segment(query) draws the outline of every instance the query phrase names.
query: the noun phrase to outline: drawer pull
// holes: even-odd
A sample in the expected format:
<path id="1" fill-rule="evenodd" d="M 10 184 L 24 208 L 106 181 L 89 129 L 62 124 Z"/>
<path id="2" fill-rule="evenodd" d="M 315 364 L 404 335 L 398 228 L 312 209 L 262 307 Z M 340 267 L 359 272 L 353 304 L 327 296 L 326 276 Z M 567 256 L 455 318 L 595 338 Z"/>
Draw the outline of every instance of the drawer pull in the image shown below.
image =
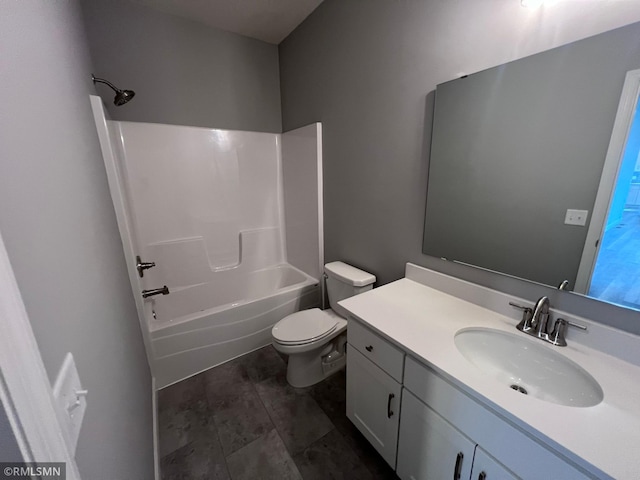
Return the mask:
<path id="1" fill-rule="evenodd" d="M 486 473 L 483 471 L 479 474 L 478 479 L 479 480 L 486 480 Z"/>
<path id="2" fill-rule="evenodd" d="M 456 461 L 455 463 L 453 479 L 455 480 L 459 480 L 461 476 L 462 461 L 463 461 L 464 456 L 462 452 L 459 452 L 457 455 Z"/>
<path id="3" fill-rule="evenodd" d="M 368 352 L 372 352 L 373 348 L 373 346 L 371 345 L 367 346 L 365 348 Z"/>
<path id="4" fill-rule="evenodd" d="M 390 418 L 392 417 L 394 413 L 391 409 L 391 403 L 392 399 L 396 396 L 392 393 L 388 396 L 387 414 L 388 418 Z"/>

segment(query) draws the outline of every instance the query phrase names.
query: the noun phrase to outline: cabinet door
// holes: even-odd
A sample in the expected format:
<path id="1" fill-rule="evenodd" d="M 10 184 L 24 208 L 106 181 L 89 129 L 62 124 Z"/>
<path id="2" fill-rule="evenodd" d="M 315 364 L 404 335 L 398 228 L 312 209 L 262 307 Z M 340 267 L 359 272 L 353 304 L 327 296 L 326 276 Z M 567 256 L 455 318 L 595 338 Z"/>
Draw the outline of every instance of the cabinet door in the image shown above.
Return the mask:
<path id="1" fill-rule="evenodd" d="M 475 444 L 449 423 L 404 388 L 402 403 L 402 414 L 399 437 L 397 471 L 398 476 L 404 480 L 460 479 L 465 480 L 470 479 L 474 456 Z"/>
<path id="2" fill-rule="evenodd" d="M 401 390 L 401 385 L 348 344 L 347 365 L 347 416 L 387 462 L 395 469 L 397 440 Z"/>
<path id="3" fill-rule="evenodd" d="M 515 476 L 510 472 L 501 464 L 487 454 L 480 446 L 476 447 L 471 478 L 471 480 L 517 480 L 518 477 Z"/>

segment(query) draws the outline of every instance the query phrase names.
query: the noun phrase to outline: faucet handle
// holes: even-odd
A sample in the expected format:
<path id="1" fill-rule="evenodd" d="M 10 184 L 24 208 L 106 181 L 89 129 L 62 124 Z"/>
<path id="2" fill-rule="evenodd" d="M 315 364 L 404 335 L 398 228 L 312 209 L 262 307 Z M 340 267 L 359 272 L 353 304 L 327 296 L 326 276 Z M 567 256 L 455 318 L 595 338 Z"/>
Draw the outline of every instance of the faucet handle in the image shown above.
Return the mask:
<path id="1" fill-rule="evenodd" d="M 548 334 L 548 341 L 554 345 L 559 346 L 565 346 L 567 345 L 565 337 L 566 330 L 568 326 L 576 327 L 583 330 L 587 330 L 586 326 L 579 324 L 560 318 L 559 317 L 556 321 L 552 332 Z"/>
<path id="2" fill-rule="evenodd" d="M 531 310 L 531 307 L 524 306 L 516 303 L 514 302 L 508 302 L 509 305 L 522 310 L 524 311 L 529 310 Z"/>
<path id="3" fill-rule="evenodd" d="M 141 258 L 140 256 L 136 256 L 136 268 L 140 277 L 143 278 L 144 276 L 144 270 L 152 268 L 156 266 L 155 262 L 142 262 Z"/>
<path id="4" fill-rule="evenodd" d="M 532 316 L 533 312 L 532 308 L 520 305 L 513 302 L 509 302 L 509 305 L 519 309 L 523 311 L 523 315 L 521 320 L 516 327 L 519 331 L 527 332 L 532 329 Z"/>
<path id="5" fill-rule="evenodd" d="M 575 323 L 567 320 L 568 321 L 566 321 L 568 325 L 585 331 L 588 329 L 587 326 L 580 324 Z"/>
<path id="6" fill-rule="evenodd" d="M 555 322 L 552 332 L 548 334 L 548 341 L 554 345 L 559 346 L 566 346 L 565 334 L 566 328 L 568 324 L 567 320 L 562 318 L 558 318 Z"/>

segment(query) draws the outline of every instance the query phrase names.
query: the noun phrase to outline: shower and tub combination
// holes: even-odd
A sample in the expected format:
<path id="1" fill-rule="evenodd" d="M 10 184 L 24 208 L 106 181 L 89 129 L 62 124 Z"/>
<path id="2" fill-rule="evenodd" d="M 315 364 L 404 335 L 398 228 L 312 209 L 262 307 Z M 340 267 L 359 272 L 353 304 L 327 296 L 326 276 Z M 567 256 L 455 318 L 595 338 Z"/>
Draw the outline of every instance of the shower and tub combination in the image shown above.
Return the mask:
<path id="1" fill-rule="evenodd" d="M 100 97 L 91 96 L 91 100 L 128 268 L 149 361 L 157 389 L 271 343 L 271 328 L 283 317 L 300 310 L 320 306 L 322 297 L 322 185 L 321 124 L 315 124 L 282 134 L 250 132 L 108 120 Z"/>

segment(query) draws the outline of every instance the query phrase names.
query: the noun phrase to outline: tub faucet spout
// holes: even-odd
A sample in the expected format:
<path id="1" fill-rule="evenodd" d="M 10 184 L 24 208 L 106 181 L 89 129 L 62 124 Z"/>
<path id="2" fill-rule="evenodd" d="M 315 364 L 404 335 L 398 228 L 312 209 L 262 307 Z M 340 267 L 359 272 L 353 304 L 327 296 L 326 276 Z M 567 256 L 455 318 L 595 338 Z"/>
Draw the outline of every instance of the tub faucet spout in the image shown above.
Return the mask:
<path id="1" fill-rule="evenodd" d="M 170 292 L 167 286 L 166 285 L 161 288 L 146 290 L 142 290 L 142 297 L 146 299 L 146 298 L 157 295 L 161 294 L 164 295 L 168 295 Z"/>

